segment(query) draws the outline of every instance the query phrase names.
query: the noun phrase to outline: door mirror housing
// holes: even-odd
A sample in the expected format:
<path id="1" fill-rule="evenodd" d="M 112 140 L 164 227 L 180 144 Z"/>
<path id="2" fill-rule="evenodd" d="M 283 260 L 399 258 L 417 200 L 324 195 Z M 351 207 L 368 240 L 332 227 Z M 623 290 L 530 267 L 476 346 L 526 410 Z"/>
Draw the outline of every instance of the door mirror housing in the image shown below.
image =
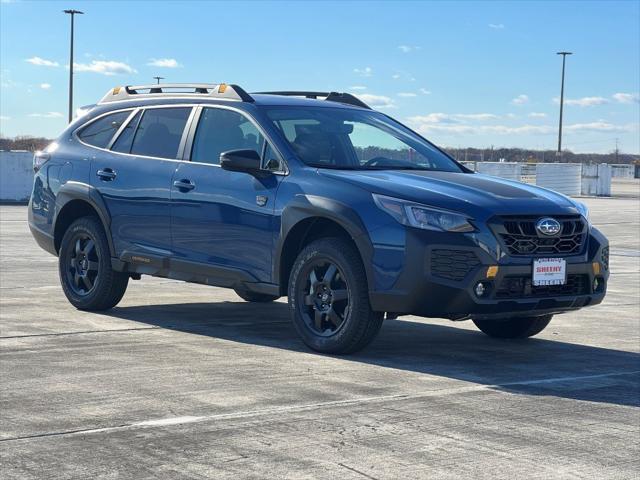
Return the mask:
<path id="1" fill-rule="evenodd" d="M 220 158 L 220 162 L 221 168 L 231 171 L 250 173 L 254 173 L 261 170 L 261 159 L 259 153 L 254 150 L 248 149 L 242 149 L 238 150 L 234 150 L 221 153 Z"/>

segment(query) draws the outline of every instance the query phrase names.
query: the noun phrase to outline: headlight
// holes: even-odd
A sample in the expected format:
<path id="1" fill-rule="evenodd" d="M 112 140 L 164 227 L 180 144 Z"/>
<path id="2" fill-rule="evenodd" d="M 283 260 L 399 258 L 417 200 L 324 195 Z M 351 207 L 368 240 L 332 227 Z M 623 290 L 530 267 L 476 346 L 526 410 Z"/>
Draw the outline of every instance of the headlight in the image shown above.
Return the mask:
<path id="1" fill-rule="evenodd" d="M 421 229 L 438 231 L 459 232 L 471 232 L 476 229 L 469 222 L 467 217 L 458 213 L 413 203 L 405 200 L 374 194 L 372 194 L 375 202 L 378 207 L 396 219 L 399 223 Z"/>
<path id="2" fill-rule="evenodd" d="M 589 210 L 587 206 L 583 203 L 582 202 L 574 201 L 574 205 L 581 215 L 583 215 L 588 221 L 589 217 Z"/>

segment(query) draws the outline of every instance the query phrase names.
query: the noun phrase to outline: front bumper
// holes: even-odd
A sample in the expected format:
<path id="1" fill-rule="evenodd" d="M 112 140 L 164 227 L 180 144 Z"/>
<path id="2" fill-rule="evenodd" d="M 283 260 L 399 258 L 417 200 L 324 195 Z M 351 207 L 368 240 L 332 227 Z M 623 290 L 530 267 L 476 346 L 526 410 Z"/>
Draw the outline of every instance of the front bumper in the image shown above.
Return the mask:
<path id="1" fill-rule="evenodd" d="M 597 229 L 591 228 L 586 246 L 581 254 L 563 257 L 566 261 L 568 284 L 562 287 L 532 287 L 531 282 L 533 257 L 512 257 L 499 253 L 474 239 L 451 236 L 439 238 L 436 244 L 432 235 L 413 230 L 407 234 L 404 267 L 392 289 L 371 291 L 370 298 L 374 310 L 422 316 L 457 319 L 472 318 L 497 318 L 513 316 L 531 316 L 566 312 L 601 303 L 605 295 L 609 276 L 608 263 L 608 241 Z M 438 266 L 444 252 L 450 252 L 458 266 L 466 265 L 467 273 L 451 275 Z M 483 282 L 487 288 L 484 296 L 480 297 L 473 291 L 478 282 Z M 487 268 L 492 265 L 499 266 L 497 275 L 492 278 L 487 278 Z M 599 286 L 594 289 L 594 281 L 597 277 Z M 594 269 L 594 262 L 599 265 Z"/>

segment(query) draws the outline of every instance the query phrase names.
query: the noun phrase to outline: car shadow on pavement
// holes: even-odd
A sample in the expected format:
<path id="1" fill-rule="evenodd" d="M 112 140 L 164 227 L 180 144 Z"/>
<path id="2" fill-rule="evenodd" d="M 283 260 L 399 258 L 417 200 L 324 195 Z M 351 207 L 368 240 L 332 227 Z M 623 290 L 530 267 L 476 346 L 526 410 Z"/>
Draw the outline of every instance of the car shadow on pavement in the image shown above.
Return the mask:
<path id="1" fill-rule="evenodd" d="M 408 320 L 386 320 L 377 338 L 369 347 L 355 354 L 339 357 L 346 362 L 359 362 L 382 367 L 441 376 L 520 394 L 552 396 L 589 401 L 640 407 L 640 357 L 637 353 L 538 338 L 523 340 L 503 340 L 491 339 L 478 331 L 457 328 L 455 322 L 448 326 Z M 248 344 L 265 346 L 313 354 L 299 339 L 290 324 L 287 303 L 254 304 L 243 302 L 221 302 L 217 303 L 194 303 L 117 307 L 104 314 L 182 332 Z M 545 332 L 554 332 L 552 322 Z"/>

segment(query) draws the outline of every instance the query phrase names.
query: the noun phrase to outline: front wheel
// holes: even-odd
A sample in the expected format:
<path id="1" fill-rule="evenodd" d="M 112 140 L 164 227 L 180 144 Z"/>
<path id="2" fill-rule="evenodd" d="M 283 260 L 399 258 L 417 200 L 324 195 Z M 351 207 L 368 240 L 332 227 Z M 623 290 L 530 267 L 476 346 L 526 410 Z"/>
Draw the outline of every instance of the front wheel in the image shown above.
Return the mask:
<path id="1" fill-rule="evenodd" d="M 291 272 L 288 289 L 288 299 L 294 327 L 306 345 L 314 350 L 325 353 L 343 354 L 356 352 L 370 343 L 379 331 L 383 320 L 383 313 L 372 311 L 369 300 L 366 275 L 359 253 L 351 243 L 339 238 L 326 238 L 315 241 L 302 250 L 295 262 Z"/>
<path id="2" fill-rule="evenodd" d="M 543 331 L 552 319 L 553 315 L 543 315 L 545 316 L 527 317 L 514 317 L 502 320 L 487 320 L 473 319 L 474 324 L 484 333 L 489 336 L 495 338 L 510 339 L 525 338 L 534 336 Z"/>
<path id="3" fill-rule="evenodd" d="M 59 276 L 65 294 L 70 303 L 80 310 L 87 310 L 96 311 L 110 309 L 119 302 L 125 293 L 128 283 L 128 274 L 115 271 L 111 268 L 111 258 L 106 234 L 99 220 L 95 217 L 83 217 L 72 223 L 65 233 L 62 239 L 59 254 Z"/>

